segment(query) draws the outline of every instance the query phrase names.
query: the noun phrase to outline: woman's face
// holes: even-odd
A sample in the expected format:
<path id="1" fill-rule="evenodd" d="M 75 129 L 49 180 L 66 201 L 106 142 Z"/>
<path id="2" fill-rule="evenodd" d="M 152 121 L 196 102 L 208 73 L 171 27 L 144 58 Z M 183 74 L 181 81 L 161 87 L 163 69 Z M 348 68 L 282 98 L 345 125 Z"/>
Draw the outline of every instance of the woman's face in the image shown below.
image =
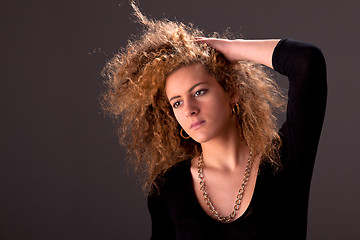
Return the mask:
<path id="1" fill-rule="evenodd" d="M 203 143 L 228 133 L 235 123 L 235 117 L 231 114 L 230 100 L 228 95 L 213 76 L 209 75 L 201 64 L 195 64 L 182 67 L 173 72 L 167 77 L 165 87 L 166 94 L 173 109 L 175 117 L 186 133 L 199 143 Z"/>

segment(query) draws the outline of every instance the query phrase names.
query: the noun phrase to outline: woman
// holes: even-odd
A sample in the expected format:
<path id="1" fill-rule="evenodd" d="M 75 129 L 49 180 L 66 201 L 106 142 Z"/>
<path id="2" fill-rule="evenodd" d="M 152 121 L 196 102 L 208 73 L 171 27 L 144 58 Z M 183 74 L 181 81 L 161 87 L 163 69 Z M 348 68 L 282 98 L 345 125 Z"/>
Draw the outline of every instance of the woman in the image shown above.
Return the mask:
<path id="1" fill-rule="evenodd" d="M 149 20 L 133 5 L 136 15 L 145 26 L 144 34 L 137 40 L 130 41 L 127 47 L 110 61 L 104 71 L 108 78 L 108 90 L 104 95 L 104 108 L 115 116 L 121 116 L 120 139 L 128 148 L 137 169 L 147 173 L 148 205 L 152 221 L 152 239 L 213 239 L 217 237 L 224 239 L 305 239 L 310 182 L 325 111 L 327 89 L 326 84 L 326 70 L 324 58 L 320 50 L 312 45 L 288 39 L 276 40 L 231 40 L 200 37 L 204 34 L 192 26 L 166 20 L 157 21 Z M 289 78 L 289 86 L 286 119 L 280 130 L 276 129 L 276 119 L 273 113 L 274 109 L 281 109 L 284 103 L 281 92 L 259 64 L 269 67 Z"/>

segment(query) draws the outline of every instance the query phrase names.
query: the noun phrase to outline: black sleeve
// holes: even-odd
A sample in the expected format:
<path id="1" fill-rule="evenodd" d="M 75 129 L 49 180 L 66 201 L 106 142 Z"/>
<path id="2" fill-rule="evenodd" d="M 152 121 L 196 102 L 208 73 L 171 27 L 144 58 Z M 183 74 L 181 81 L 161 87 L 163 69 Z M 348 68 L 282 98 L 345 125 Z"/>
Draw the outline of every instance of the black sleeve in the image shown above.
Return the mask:
<path id="1" fill-rule="evenodd" d="M 322 128 L 325 112 L 327 94 L 326 65 L 324 57 L 320 49 L 310 44 L 287 39 L 282 39 L 274 49 L 272 61 L 273 61 L 274 70 L 288 77 L 289 81 L 288 101 L 286 117 L 286 120 L 279 132 L 283 137 L 287 145 L 288 159 L 289 163 L 284 163 L 293 166 L 304 175 L 311 177 L 319 140 Z"/>
<path id="2" fill-rule="evenodd" d="M 157 195 L 157 193 L 152 194 L 154 195 L 149 195 L 147 199 L 147 203 L 149 211 L 151 216 L 152 226 L 152 231 L 151 240 L 165 239 L 172 240 L 170 239 L 175 239 L 175 233 L 173 224 L 169 214 L 166 208 L 166 204 L 161 201 L 161 196 Z"/>

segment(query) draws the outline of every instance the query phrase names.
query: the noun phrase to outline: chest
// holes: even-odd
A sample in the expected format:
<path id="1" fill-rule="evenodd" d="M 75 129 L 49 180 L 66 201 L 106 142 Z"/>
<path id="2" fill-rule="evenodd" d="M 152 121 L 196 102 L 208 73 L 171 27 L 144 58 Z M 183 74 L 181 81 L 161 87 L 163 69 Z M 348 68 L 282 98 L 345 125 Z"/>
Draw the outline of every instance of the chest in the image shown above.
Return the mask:
<path id="1" fill-rule="evenodd" d="M 204 175 L 205 190 L 211 202 L 218 214 L 224 217 L 229 215 L 233 212 L 238 193 L 244 181 L 244 177 L 245 169 L 232 173 L 226 173 L 207 171 L 204 169 Z M 241 201 L 235 216 L 233 220 L 235 220 L 243 215 L 249 206 L 251 202 L 254 193 L 259 167 L 258 163 L 259 159 L 257 159 L 252 166 L 248 180 L 247 180 Z M 211 211 L 204 199 L 203 192 L 200 188 L 200 180 L 198 176 L 198 170 L 197 166 L 192 166 L 191 171 L 193 187 L 196 198 L 203 211 L 213 219 L 217 220 L 216 216 Z"/>

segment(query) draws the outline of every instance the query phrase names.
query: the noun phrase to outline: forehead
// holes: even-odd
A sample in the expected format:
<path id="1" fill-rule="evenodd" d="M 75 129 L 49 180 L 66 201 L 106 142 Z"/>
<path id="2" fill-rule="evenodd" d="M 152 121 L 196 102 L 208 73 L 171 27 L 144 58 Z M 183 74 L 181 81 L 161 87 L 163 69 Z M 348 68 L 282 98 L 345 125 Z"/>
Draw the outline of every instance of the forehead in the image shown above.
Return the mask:
<path id="1" fill-rule="evenodd" d="M 194 85 L 198 83 L 203 82 L 210 84 L 217 83 L 217 80 L 207 72 L 203 66 L 199 63 L 181 67 L 170 74 L 166 79 L 165 86 L 165 91 L 169 98 L 173 94 L 180 94 L 184 91 L 186 91 Z"/>

